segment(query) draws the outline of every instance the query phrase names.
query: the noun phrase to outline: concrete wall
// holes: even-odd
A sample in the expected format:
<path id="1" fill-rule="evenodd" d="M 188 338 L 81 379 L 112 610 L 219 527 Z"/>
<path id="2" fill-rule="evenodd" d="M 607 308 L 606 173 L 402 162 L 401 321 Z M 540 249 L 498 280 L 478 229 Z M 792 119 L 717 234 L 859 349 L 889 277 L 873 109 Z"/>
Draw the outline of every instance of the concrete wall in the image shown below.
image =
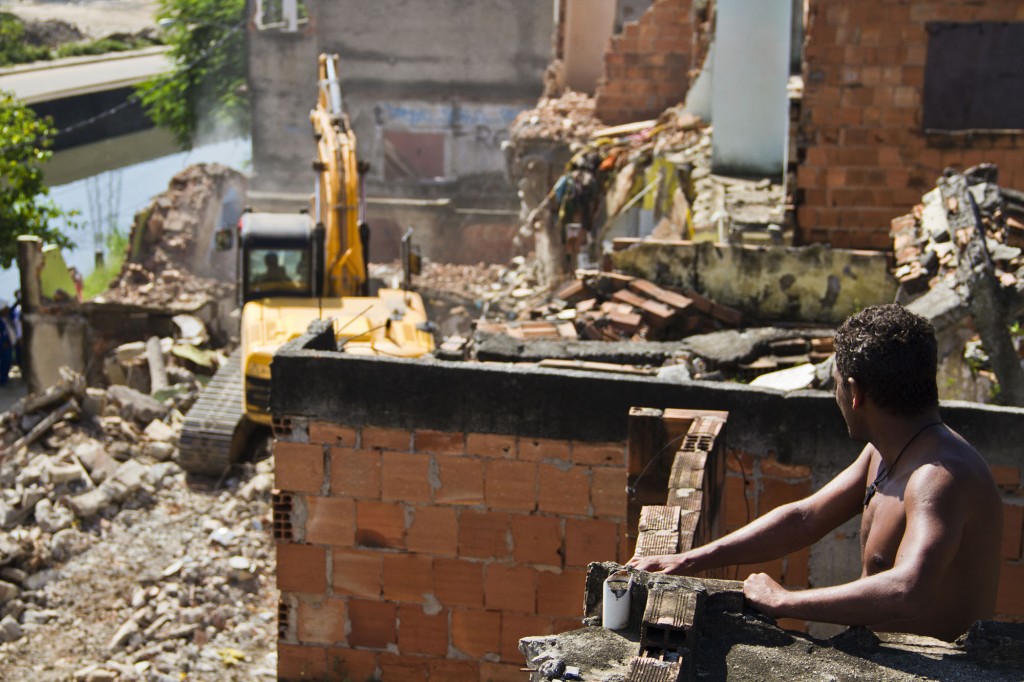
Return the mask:
<path id="1" fill-rule="evenodd" d="M 655 281 L 664 286 L 693 289 L 721 303 L 739 309 L 750 319 L 813 322 L 838 324 L 851 314 L 869 305 L 893 302 L 897 286 L 889 274 L 887 256 L 876 252 L 832 249 L 821 245 L 800 248 L 766 247 L 709 243 L 616 240 L 617 251 L 612 254 L 613 267 L 626 273 Z"/>
<path id="2" fill-rule="evenodd" d="M 400 672 L 442 680 L 457 670 L 473 679 L 519 679 L 512 640 L 519 633 L 572 629 L 582 613 L 578 590 L 587 561 L 626 557 L 632 548 L 622 546 L 626 506 L 624 452 L 633 405 L 729 411 L 725 440 L 728 467 L 721 520 L 723 532 L 820 486 L 854 460 L 861 446 L 849 440 L 832 395 L 814 390 L 789 394 L 743 386 L 710 383 L 668 384 L 652 379 L 551 371 L 527 367 L 358 358 L 322 350 L 331 340 L 308 335 L 284 347 L 275 358 L 271 405 L 279 438 L 275 451 L 280 498 L 275 518 L 284 628 L 278 652 L 283 680 L 328 670 L 347 670 L 353 677 L 382 671 L 386 680 Z M 1002 617 L 1024 617 L 1020 469 L 1024 463 L 1018 443 L 1024 410 L 945 403 L 942 417 L 986 455 L 1006 496 L 1005 565 L 998 606 Z M 843 528 L 806 551 L 760 566 L 733 569 L 739 578 L 759 567 L 791 587 L 832 584 L 856 577 L 859 547 L 856 529 Z M 464 575 L 457 595 L 443 587 L 453 575 Z M 538 534 L 524 541 L 526 526 Z M 432 518 L 429 534 L 419 523 Z"/>
<path id="3" fill-rule="evenodd" d="M 514 201 L 515 193 L 504 177 L 504 163 L 499 150 L 504 130 L 517 112 L 532 106 L 541 90 L 541 77 L 549 58 L 553 18 L 550 5 L 500 0 L 470 3 L 446 0 L 425 6 L 410 0 L 387 0 L 371 3 L 348 0 L 307 0 L 308 19 L 296 34 L 249 26 L 249 77 L 252 101 L 254 192 L 310 192 L 314 183 L 310 165 L 314 151 L 307 114 L 315 102 L 316 55 L 323 51 L 341 55 L 340 77 L 347 106 L 358 137 L 360 159 L 371 162 L 370 194 L 435 198 L 468 194 L 466 201 L 475 206 Z M 432 150 L 443 147 L 443 176 L 398 180 L 388 175 L 383 141 L 388 132 L 421 134 Z"/>
<path id="4" fill-rule="evenodd" d="M 915 205 L 948 165 L 960 169 L 982 162 L 999 164 L 1001 185 L 1024 189 L 1024 134 L 1019 130 L 960 133 L 927 133 L 922 126 L 922 107 L 928 39 L 927 22 L 1023 21 L 1024 10 L 1018 2 L 977 3 L 970 0 L 926 0 L 909 4 L 875 0 L 852 4 L 838 0 L 811 0 L 805 56 L 804 93 L 798 140 L 803 141 L 797 178 L 799 238 L 805 242 L 828 242 L 837 247 L 889 249 L 889 222 Z"/>

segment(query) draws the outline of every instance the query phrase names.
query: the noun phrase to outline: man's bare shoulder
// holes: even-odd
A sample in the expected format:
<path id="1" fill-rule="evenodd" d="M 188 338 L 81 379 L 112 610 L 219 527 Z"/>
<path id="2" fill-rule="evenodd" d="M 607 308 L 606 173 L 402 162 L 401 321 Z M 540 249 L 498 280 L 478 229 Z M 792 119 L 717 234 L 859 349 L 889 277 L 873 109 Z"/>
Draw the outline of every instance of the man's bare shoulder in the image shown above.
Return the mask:
<path id="1" fill-rule="evenodd" d="M 966 440 L 950 430 L 937 438 L 927 457 L 922 460 L 910 475 L 906 488 L 906 503 L 941 501 L 947 510 L 951 510 L 950 505 L 959 506 L 955 503 L 973 503 L 985 498 L 998 499 L 998 492 L 990 470 L 983 457 Z"/>

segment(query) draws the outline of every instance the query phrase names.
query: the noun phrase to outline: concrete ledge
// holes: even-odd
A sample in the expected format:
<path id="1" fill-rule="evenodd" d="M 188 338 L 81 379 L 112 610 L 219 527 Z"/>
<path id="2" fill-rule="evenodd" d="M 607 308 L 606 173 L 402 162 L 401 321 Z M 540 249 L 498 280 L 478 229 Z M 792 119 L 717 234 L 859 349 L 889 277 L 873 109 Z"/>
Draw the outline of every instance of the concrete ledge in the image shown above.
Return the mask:
<path id="1" fill-rule="evenodd" d="M 862 446 L 850 440 L 832 394 L 820 391 L 782 392 L 737 384 L 704 382 L 669 383 L 653 378 L 541 369 L 528 365 L 507 365 L 359 357 L 322 349 L 333 348 L 333 339 L 307 334 L 283 346 L 274 358 L 271 409 L 274 415 L 340 422 L 353 426 L 377 426 L 504 434 L 595 442 L 626 440 L 629 407 L 648 406 L 729 411 L 727 446 L 758 455 L 774 454 L 780 462 L 813 465 L 816 470 L 837 470 L 851 462 Z M 942 415 L 952 427 L 973 443 L 992 464 L 1021 464 L 1019 434 L 1024 426 L 1024 410 L 964 403 L 943 404 Z"/>

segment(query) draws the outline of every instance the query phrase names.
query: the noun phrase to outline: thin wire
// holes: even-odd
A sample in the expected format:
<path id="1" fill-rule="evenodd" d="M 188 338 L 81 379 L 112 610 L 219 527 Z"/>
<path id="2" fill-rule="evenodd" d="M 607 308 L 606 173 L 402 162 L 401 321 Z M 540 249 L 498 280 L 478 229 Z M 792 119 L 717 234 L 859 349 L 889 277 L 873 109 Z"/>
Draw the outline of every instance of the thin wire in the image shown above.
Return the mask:
<path id="1" fill-rule="evenodd" d="M 632 500 L 636 500 L 635 494 L 636 492 L 636 486 L 645 474 L 650 466 L 670 447 L 684 439 L 687 434 L 684 434 L 667 442 L 665 446 L 654 455 L 648 462 L 637 477 L 634 480 L 632 485 L 627 486 L 627 492 L 631 497 Z"/>

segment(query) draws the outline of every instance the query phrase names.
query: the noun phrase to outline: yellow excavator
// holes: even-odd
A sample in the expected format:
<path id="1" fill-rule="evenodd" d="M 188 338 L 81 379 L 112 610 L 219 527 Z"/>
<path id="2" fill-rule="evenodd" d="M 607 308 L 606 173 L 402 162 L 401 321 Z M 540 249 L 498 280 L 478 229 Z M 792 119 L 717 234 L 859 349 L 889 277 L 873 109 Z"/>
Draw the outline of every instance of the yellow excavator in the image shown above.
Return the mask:
<path id="1" fill-rule="evenodd" d="M 241 346 L 215 375 L 186 416 L 179 446 L 179 462 L 188 471 L 211 475 L 223 474 L 242 455 L 256 428 L 271 426 L 269 408 L 273 354 L 285 343 L 305 333 L 311 321 L 332 319 L 338 350 L 345 353 L 413 358 L 433 351 L 434 342 L 421 296 L 406 289 L 380 289 L 369 297 L 367 242 L 370 234 L 365 221 L 362 173 L 356 154 L 356 140 L 344 109 L 338 72 L 338 55 L 319 56 L 319 89 L 316 107 L 310 114 L 317 151 L 314 163 L 317 179 L 308 214 L 244 213 L 237 229 L 238 291 L 241 314 Z M 417 261 L 405 235 L 403 246 L 407 286 Z M 233 228 L 217 233 L 218 249 L 235 247 Z"/>

